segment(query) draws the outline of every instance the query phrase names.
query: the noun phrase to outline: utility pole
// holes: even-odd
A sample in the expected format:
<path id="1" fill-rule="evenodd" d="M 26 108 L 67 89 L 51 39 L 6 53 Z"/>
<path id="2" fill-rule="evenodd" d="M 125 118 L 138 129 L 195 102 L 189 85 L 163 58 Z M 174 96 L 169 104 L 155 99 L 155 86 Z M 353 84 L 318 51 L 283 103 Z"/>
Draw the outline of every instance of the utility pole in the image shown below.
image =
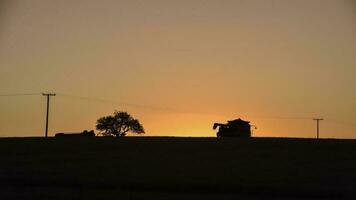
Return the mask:
<path id="1" fill-rule="evenodd" d="M 319 127 L 320 121 L 325 120 L 322 118 L 316 118 L 312 120 L 316 121 L 317 127 L 316 132 L 317 130 L 317 133 L 316 138 L 319 139 L 319 131 L 320 131 Z"/>
<path id="2" fill-rule="evenodd" d="M 47 100 L 47 104 L 46 119 L 46 123 L 45 134 L 46 139 L 48 135 L 48 129 L 49 113 L 50 97 L 52 96 L 56 96 L 56 94 L 54 93 L 42 93 L 43 96 L 46 96 Z"/>

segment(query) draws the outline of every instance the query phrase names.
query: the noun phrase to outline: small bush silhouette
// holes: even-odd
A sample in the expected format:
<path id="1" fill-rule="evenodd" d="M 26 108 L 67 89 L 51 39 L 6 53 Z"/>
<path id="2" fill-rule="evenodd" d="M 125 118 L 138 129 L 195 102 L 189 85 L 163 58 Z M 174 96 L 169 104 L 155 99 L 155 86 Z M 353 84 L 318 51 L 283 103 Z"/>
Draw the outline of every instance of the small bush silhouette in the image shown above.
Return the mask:
<path id="1" fill-rule="evenodd" d="M 129 114 L 126 112 L 119 111 L 115 111 L 113 115 L 105 116 L 97 120 L 96 129 L 100 131 L 100 135 L 101 134 L 105 136 L 114 136 L 121 137 L 125 136 L 130 132 L 136 134 L 144 134 L 145 132 L 143 127 L 140 123 L 139 120 L 135 119 Z"/>

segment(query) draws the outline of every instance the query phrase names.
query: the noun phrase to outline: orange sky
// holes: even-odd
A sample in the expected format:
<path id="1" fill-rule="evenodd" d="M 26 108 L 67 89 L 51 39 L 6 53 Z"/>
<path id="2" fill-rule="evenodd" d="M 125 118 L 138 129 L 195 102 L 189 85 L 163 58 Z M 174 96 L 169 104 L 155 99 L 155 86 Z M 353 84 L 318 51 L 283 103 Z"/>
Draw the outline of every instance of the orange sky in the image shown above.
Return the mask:
<path id="1" fill-rule="evenodd" d="M 53 1 L 39 0 L 23 1 L 0 0 L 0 94 L 25 93 L 51 91 L 59 93 L 53 100 L 50 120 L 50 132 L 68 132 L 94 128 L 97 117 L 110 114 L 115 110 L 125 110 L 141 120 L 149 135 L 200 136 L 213 136 L 212 123 L 240 117 L 250 121 L 258 127 L 254 132 L 254 136 L 314 137 L 315 124 L 311 119 L 318 116 L 326 118 L 322 123 L 322 137 L 356 138 L 356 76 L 356 3 L 352 0 L 189 0 L 155 0 L 147 1 L 129 0 Z M 43 135 L 45 107 L 45 99 L 41 96 L 26 96 L 22 97 L 0 97 L 0 136 L 28 136 Z M 104 101 L 75 98 L 71 95 L 108 100 Z"/>

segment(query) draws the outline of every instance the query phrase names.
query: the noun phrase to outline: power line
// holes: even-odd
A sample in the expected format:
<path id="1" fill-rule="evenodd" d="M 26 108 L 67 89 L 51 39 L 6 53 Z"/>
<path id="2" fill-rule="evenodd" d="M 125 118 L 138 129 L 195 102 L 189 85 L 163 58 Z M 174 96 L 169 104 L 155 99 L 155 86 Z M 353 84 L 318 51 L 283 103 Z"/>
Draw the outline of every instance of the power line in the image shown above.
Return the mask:
<path id="1" fill-rule="evenodd" d="M 339 120 L 331 119 L 328 118 L 328 122 L 331 122 L 332 123 L 341 125 L 350 127 L 355 128 L 356 128 L 356 124 L 354 123 L 343 121 Z"/>
<path id="2" fill-rule="evenodd" d="M 271 119 L 286 120 L 309 120 L 313 118 L 311 117 L 289 117 L 273 116 L 259 116 L 253 117 L 255 116 L 250 116 L 251 118 L 262 119 Z M 249 116 L 248 114 L 247 116 Z"/>
<path id="3" fill-rule="evenodd" d="M 116 101 L 105 99 L 93 97 L 89 97 L 74 95 L 67 94 L 61 93 L 56 93 L 60 96 L 73 98 L 85 100 L 89 101 L 93 101 L 97 102 L 114 104 L 118 104 L 126 106 L 142 108 L 153 110 L 157 110 L 175 112 L 181 112 L 185 113 L 184 111 L 180 111 L 172 108 L 156 106 L 140 104 L 128 103 L 126 102 Z"/>
<path id="4" fill-rule="evenodd" d="M 170 112 L 181 113 L 201 114 L 208 115 L 220 115 L 222 114 L 204 112 L 184 111 L 166 107 L 155 106 L 149 105 L 137 104 L 111 100 L 99 98 L 74 95 L 62 93 L 57 93 L 57 95 L 65 97 L 67 97 L 79 99 L 104 103 L 116 104 L 120 104 L 126 106 L 142 108 L 154 110 L 166 111 Z M 291 117 L 269 116 L 260 116 L 246 115 L 244 116 L 259 119 L 268 119 L 289 120 L 309 120 L 313 118 L 309 117 Z M 11 94 L 0 94 L 0 96 L 7 97 L 23 96 L 27 96 L 44 95 L 41 93 L 15 93 Z"/>
<path id="5" fill-rule="evenodd" d="M 34 96 L 41 95 L 41 93 L 15 93 L 11 94 L 0 94 L 0 97 L 9 97 L 24 96 Z"/>
<path id="6" fill-rule="evenodd" d="M 188 114 L 188 113 L 192 114 L 209 115 L 222 115 L 222 114 L 203 112 L 199 112 L 189 111 L 179 110 L 171 108 L 155 106 L 139 104 L 128 103 L 124 102 L 116 101 L 105 99 L 93 97 L 80 96 L 76 95 L 67 94 L 61 93 L 56 93 L 60 96 L 79 99 L 103 103 L 118 104 L 127 106 L 143 108 L 147 109 L 165 111 L 179 113 L 184 113 Z M 292 117 L 272 116 L 262 116 L 246 115 L 242 114 L 242 116 L 245 116 L 251 118 L 260 119 L 264 119 L 285 120 L 310 120 L 314 118 L 310 117 Z"/>
<path id="7" fill-rule="evenodd" d="M 118 104 L 126 106 L 142 108 L 154 110 L 166 111 L 170 112 L 181 113 L 201 114 L 208 115 L 220 115 L 222 114 L 204 112 L 184 111 L 166 107 L 154 106 L 150 105 L 138 104 L 124 102 L 111 100 L 100 98 L 75 95 L 63 93 L 57 93 L 58 96 L 60 96 L 78 99 L 97 102 L 114 104 Z M 241 115 L 244 116 L 251 118 L 260 119 L 284 120 L 310 120 L 314 118 L 310 117 L 294 117 L 272 116 L 257 116 L 245 114 Z M 20 93 L 16 94 L 6 94 L 0 95 L 1 96 L 22 96 L 37 95 L 41 95 L 41 93 L 25 93 L 21 94 Z"/>

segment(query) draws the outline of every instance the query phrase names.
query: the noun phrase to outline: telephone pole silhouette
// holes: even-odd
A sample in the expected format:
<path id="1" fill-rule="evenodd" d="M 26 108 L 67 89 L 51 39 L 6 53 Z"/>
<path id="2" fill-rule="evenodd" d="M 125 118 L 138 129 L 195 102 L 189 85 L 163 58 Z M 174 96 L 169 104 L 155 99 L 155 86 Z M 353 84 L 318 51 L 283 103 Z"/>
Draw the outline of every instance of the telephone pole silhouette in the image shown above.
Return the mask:
<path id="1" fill-rule="evenodd" d="M 52 96 L 56 96 L 56 94 L 54 93 L 42 93 L 43 96 L 46 96 L 47 100 L 47 105 L 46 118 L 46 122 L 45 135 L 46 139 L 48 136 L 48 129 L 49 113 L 50 97 Z"/>
<path id="2" fill-rule="evenodd" d="M 316 132 L 317 130 L 317 133 L 316 138 L 319 139 L 319 131 L 320 131 L 319 127 L 320 121 L 325 120 L 322 118 L 316 118 L 312 120 L 316 121 L 317 127 Z"/>

